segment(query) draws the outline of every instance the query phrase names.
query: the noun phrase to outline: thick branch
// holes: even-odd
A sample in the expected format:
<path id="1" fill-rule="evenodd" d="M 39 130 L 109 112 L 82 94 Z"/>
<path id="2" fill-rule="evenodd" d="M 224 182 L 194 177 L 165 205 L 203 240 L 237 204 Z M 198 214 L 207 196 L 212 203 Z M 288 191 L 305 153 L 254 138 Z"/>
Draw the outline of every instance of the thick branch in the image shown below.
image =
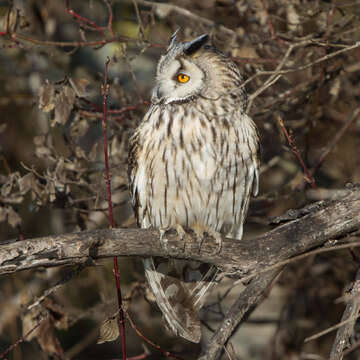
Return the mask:
<path id="1" fill-rule="evenodd" d="M 44 237 L 0 245 L 0 274 L 9 273 L 44 266 L 74 265 L 91 260 L 116 256 L 138 256 L 142 257 L 157 256 L 197 260 L 203 262 L 214 264 L 225 270 L 235 270 L 243 274 L 253 274 L 269 266 L 323 244 L 328 240 L 344 235 L 360 228 L 360 187 L 353 187 L 342 199 L 322 201 L 296 212 L 301 217 L 280 226 L 254 239 L 241 241 L 223 238 L 222 252 L 214 255 L 217 246 L 212 238 L 206 238 L 199 253 L 199 245 L 194 237 L 188 236 L 185 251 L 183 241 L 179 240 L 175 234 L 169 234 L 166 249 L 160 244 L 158 231 L 153 229 L 107 229 Z"/>
<path id="2" fill-rule="evenodd" d="M 247 287 L 240 294 L 238 298 L 231 307 L 227 314 L 207 345 L 199 360 L 214 360 L 220 358 L 221 353 L 227 341 L 241 323 L 247 319 L 255 308 L 263 299 L 267 290 L 281 269 L 277 269 L 255 277 Z"/>

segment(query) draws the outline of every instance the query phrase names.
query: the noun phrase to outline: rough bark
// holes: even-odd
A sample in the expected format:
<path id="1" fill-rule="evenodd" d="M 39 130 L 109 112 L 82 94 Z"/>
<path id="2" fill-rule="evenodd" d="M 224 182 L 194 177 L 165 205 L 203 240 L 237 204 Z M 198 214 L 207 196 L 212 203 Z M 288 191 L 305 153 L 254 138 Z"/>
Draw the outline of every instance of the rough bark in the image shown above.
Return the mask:
<path id="1" fill-rule="evenodd" d="M 360 307 L 360 268 L 356 275 L 356 277 L 349 295 L 350 299 L 347 304 L 341 320 L 341 322 L 348 322 L 338 329 L 337 333 L 330 355 L 329 360 L 342 360 L 344 356 L 344 350 L 350 347 L 351 343 L 351 339 L 354 333 L 354 326 L 359 315 Z M 353 319 L 353 321 L 349 320 Z"/>

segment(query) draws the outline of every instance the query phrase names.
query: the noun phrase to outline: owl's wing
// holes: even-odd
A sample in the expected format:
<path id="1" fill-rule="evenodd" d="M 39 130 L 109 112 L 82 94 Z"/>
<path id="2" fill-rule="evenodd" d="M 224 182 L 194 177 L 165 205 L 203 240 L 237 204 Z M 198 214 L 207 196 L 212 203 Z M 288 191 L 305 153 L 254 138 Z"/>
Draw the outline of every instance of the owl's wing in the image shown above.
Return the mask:
<path id="1" fill-rule="evenodd" d="M 176 334 L 192 342 L 200 342 L 201 334 L 199 312 L 205 301 L 209 288 L 213 286 L 216 275 L 218 271 L 215 267 L 211 267 L 205 264 L 194 262 L 156 258 L 148 258 L 143 260 L 146 278 L 169 328 Z M 145 228 L 150 225 L 145 222 L 144 215 L 146 211 L 143 207 L 147 205 L 142 203 L 138 191 L 138 185 L 135 180 L 135 176 L 139 170 L 138 158 L 139 140 L 136 132 L 129 142 L 128 171 L 129 186 L 134 210 L 138 226 Z"/>
<path id="2" fill-rule="evenodd" d="M 209 288 L 215 284 L 215 279 L 218 272 L 216 267 L 192 261 L 188 261 L 147 258 L 143 260 L 144 264 L 145 272 L 148 282 L 169 328 L 176 334 L 192 342 L 200 342 L 201 334 L 199 312 L 206 298 L 205 294 L 209 293 Z"/>
<path id="3" fill-rule="evenodd" d="M 130 139 L 129 143 L 128 158 L 128 176 L 129 188 L 132 200 L 132 205 L 134 210 L 136 221 L 139 228 L 141 220 L 139 212 L 141 207 L 141 204 L 139 198 L 138 190 L 134 180 L 136 172 L 138 168 L 137 157 L 139 143 L 138 142 L 139 140 L 137 134 L 136 132 Z"/>

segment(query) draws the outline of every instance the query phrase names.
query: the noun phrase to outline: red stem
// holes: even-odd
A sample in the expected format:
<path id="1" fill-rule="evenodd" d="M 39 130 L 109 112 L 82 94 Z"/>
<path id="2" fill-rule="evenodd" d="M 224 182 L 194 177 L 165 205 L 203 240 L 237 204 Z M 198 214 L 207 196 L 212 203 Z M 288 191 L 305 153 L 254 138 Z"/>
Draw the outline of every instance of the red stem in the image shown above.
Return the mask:
<path id="1" fill-rule="evenodd" d="M 105 29 L 104 27 L 99 26 L 94 22 L 80 15 L 76 12 L 70 8 L 70 0 L 67 0 L 66 5 L 66 11 L 72 16 L 79 22 L 85 25 L 89 26 L 89 28 L 103 33 Z"/>
<path id="2" fill-rule="evenodd" d="M 9 353 L 11 351 L 17 346 L 21 343 L 25 341 L 27 337 L 39 327 L 42 323 L 45 318 L 41 320 L 38 323 L 24 335 L 20 338 L 14 343 L 6 349 L 0 354 L 0 359 L 3 359 L 5 355 Z"/>
<path id="3" fill-rule="evenodd" d="M 184 359 L 180 357 L 175 355 L 168 351 L 163 349 L 158 345 L 153 342 L 142 334 L 140 330 L 138 330 L 131 318 L 128 312 L 126 312 L 126 315 L 129 322 L 131 326 L 138 335 L 140 337 L 146 342 L 161 352 L 164 356 L 175 359 L 180 360 L 184 360 Z"/>
<path id="4" fill-rule="evenodd" d="M 305 164 L 300 153 L 300 152 L 296 146 L 294 141 L 290 135 L 289 134 L 283 122 L 282 118 L 278 115 L 277 120 L 291 148 L 301 165 L 305 173 L 307 182 L 311 185 L 313 189 L 317 189 L 318 188 L 309 170 Z"/>
<path id="5" fill-rule="evenodd" d="M 105 64 L 105 71 L 103 89 L 103 121 L 102 121 L 104 136 L 104 156 L 106 176 L 107 194 L 108 201 L 109 217 L 110 227 L 114 229 L 114 224 L 111 193 L 111 185 L 108 155 L 107 127 L 107 100 L 109 91 L 108 76 L 108 68 L 110 61 L 109 57 Z M 119 275 L 117 256 L 113 258 L 115 280 L 116 284 L 118 302 L 119 312 L 119 328 L 121 336 L 122 346 L 123 359 L 127 360 L 126 349 L 125 328 L 124 313 L 122 305 L 122 298 Z"/>

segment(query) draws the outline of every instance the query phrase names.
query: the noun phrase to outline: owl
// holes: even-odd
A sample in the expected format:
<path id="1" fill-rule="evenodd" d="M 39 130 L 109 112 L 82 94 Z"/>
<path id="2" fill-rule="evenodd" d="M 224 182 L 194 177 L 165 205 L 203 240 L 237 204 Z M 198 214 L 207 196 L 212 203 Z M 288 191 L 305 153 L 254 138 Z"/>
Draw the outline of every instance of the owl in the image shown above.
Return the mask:
<path id="1" fill-rule="evenodd" d="M 251 194 L 257 195 L 259 175 L 259 141 L 256 126 L 246 112 L 247 96 L 239 70 L 232 60 L 214 47 L 207 44 L 209 37 L 207 33 L 187 42 L 178 42 L 176 32 L 171 38 L 166 52 L 158 62 L 155 85 L 151 99 L 151 106 L 130 140 L 128 172 L 131 196 L 138 225 L 143 228 L 158 228 L 162 237 L 168 229 L 175 229 L 183 239 L 187 230 L 192 230 L 201 239 L 206 233 L 217 239 L 222 235 L 240 240 Z M 215 284 L 217 268 L 191 261 L 171 260 L 149 258 L 144 260 L 146 278 L 169 328 L 179 335 L 193 342 L 199 342 L 201 337 L 199 313 L 209 289 Z"/>

